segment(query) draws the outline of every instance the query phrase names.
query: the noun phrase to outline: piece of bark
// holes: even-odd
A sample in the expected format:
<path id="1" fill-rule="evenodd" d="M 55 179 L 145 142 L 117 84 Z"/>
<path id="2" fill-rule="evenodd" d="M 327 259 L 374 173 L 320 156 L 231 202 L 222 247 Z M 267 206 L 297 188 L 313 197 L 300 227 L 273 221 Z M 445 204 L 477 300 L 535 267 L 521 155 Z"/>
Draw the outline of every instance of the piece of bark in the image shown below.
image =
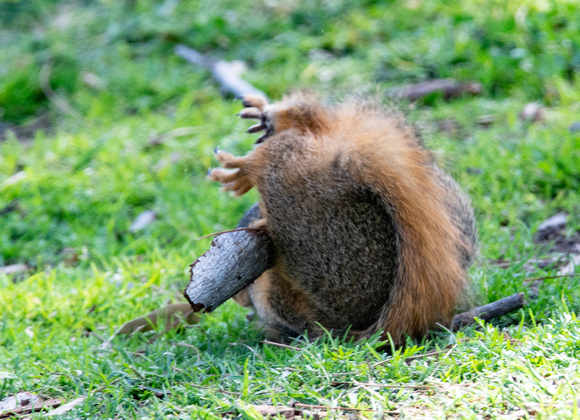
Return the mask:
<path id="1" fill-rule="evenodd" d="M 193 314 L 190 305 L 184 302 L 169 305 L 155 310 L 146 315 L 134 319 L 125 323 L 116 331 L 115 335 L 123 335 L 132 334 L 137 331 L 146 332 L 158 327 L 160 323 L 164 323 L 166 331 L 175 325 L 176 326 L 182 322 L 189 324 L 193 324 L 199 322 L 199 317 Z"/>
<path id="2" fill-rule="evenodd" d="M 466 94 L 476 95 L 481 93 L 482 89 L 482 84 L 475 82 L 460 82 L 454 79 L 435 79 L 427 81 L 390 89 L 385 92 L 387 96 L 408 100 L 412 102 L 435 93 L 441 93 L 446 100 L 462 96 Z"/>
<path id="3" fill-rule="evenodd" d="M 223 60 L 216 60 L 186 46 L 182 45 L 176 45 L 175 50 L 176 54 L 193 64 L 210 70 L 214 79 L 218 82 L 224 93 L 236 96 L 251 95 L 261 96 L 267 99 L 265 93 L 255 87 L 240 77 L 244 70 L 244 65 L 239 61 L 230 62 Z"/>
<path id="4" fill-rule="evenodd" d="M 214 238 L 209 250 L 195 261 L 191 266 L 191 273 L 190 282 L 185 290 L 184 295 L 189 302 L 195 312 L 203 311 L 208 312 L 213 310 L 240 291 L 248 286 L 262 274 L 274 265 L 271 240 L 265 230 L 247 230 L 224 233 Z M 260 218 L 259 206 L 255 204 L 243 217 L 236 228 L 247 228 L 251 222 Z"/>

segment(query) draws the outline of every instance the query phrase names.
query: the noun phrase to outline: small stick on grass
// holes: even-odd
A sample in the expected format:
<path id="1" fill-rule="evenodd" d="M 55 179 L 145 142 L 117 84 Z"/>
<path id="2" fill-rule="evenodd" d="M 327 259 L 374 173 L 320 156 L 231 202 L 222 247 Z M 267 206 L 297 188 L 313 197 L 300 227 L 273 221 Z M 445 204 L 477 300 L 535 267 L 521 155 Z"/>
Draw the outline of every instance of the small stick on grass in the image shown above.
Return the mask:
<path id="1" fill-rule="evenodd" d="M 289 349 L 300 351 L 301 349 L 298 347 L 288 345 L 280 343 L 273 342 L 268 340 L 262 340 L 261 343 Z"/>
<path id="2" fill-rule="evenodd" d="M 296 403 L 292 405 L 294 406 L 294 408 L 316 409 L 327 410 L 337 410 L 346 411 L 363 412 L 361 411 L 370 412 L 374 412 L 374 410 L 370 409 L 355 408 L 345 407 L 334 407 L 319 405 L 304 404 L 300 403 Z"/>
<path id="3" fill-rule="evenodd" d="M 528 283 L 537 281 L 542 280 L 550 279 L 563 278 L 576 277 L 580 277 L 580 273 L 576 273 L 572 274 L 565 274 L 549 276 L 538 277 L 534 278 L 526 279 L 525 278 L 524 283 Z"/>
<path id="4" fill-rule="evenodd" d="M 189 382 L 187 386 L 191 386 L 195 388 L 201 389 L 212 392 L 218 392 L 227 395 L 235 397 L 239 397 L 242 393 L 236 392 L 227 391 L 219 389 L 196 384 Z"/>
<path id="5" fill-rule="evenodd" d="M 405 363 L 408 363 L 413 360 L 434 356 L 445 354 L 449 354 L 455 347 L 457 345 L 453 345 L 451 346 L 446 346 L 449 347 L 445 350 L 438 351 L 434 351 L 422 354 L 411 356 L 405 358 Z M 392 361 L 392 358 L 388 358 L 388 359 L 378 362 L 372 365 L 374 367 L 382 365 L 391 361 Z"/>
<path id="6" fill-rule="evenodd" d="M 434 389 L 430 386 L 424 385 L 414 385 L 398 384 L 394 385 L 386 384 L 372 383 L 368 383 L 355 381 L 349 382 L 351 381 L 346 381 L 342 382 L 331 382 L 331 386 L 340 386 L 344 385 L 353 386 L 361 386 L 374 387 L 394 389 L 398 389 L 402 388 L 409 389 Z"/>
<path id="7" fill-rule="evenodd" d="M 525 299 L 525 294 L 520 292 L 482 306 L 476 307 L 467 312 L 456 315 L 453 319 L 451 325 L 451 331 L 455 332 L 464 327 L 475 323 L 475 317 L 487 321 L 505 315 L 523 308 L 526 302 Z"/>
<path id="8" fill-rule="evenodd" d="M 330 410 L 350 411 L 353 412 L 376 412 L 375 410 L 369 409 L 358 408 L 342 407 L 334 407 L 319 405 L 306 404 L 298 403 L 294 403 L 292 407 L 299 409 L 317 409 L 329 411 Z M 387 414 L 400 414 L 400 410 L 384 410 L 383 412 Z"/>

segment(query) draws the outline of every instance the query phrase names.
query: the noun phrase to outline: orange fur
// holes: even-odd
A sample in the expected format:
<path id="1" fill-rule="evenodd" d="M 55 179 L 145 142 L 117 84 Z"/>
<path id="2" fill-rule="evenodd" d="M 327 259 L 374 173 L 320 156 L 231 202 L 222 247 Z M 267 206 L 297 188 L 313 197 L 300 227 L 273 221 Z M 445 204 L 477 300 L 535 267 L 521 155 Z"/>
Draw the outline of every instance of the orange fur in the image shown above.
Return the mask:
<path id="1" fill-rule="evenodd" d="M 344 307 L 341 301 L 352 297 L 329 288 L 324 295 L 299 275 L 285 268 L 285 250 L 281 250 L 280 259 L 273 271 L 279 282 L 283 280 L 300 295 L 301 302 L 286 302 L 262 292 L 260 296 L 250 294 L 254 305 L 262 308 L 263 316 L 294 330 L 315 328 L 316 321 L 326 328 L 346 329 L 345 320 L 355 319 L 364 327 L 351 333 L 356 336 L 368 336 L 380 331 L 390 334 L 395 343 L 403 343 L 405 335 L 420 337 L 437 323 L 447 324 L 467 285 L 465 270 L 474 252 L 473 214 L 467 200 L 461 194 L 454 183 L 436 167 L 429 152 L 423 147 L 413 130 L 404 124 L 399 116 L 366 103 L 351 102 L 333 107 L 324 107 L 308 96 L 296 95 L 272 105 L 258 104 L 264 127 L 273 127 L 271 134 L 246 157 L 237 158 L 220 151 L 216 155 L 223 167 L 234 171 L 214 170 L 209 177 L 225 184 L 225 188 L 241 195 L 255 185 L 276 214 L 275 227 L 284 216 L 284 206 L 279 214 L 275 205 L 280 190 L 299 196 L 309 183 L 331 183 L 327 194 L 334 195 L 335 181 L 327 175 L 333 170 L 346 179 L 339 186 L 345 185 L 372 191 L 392 217 L 397 235 L 389 241 L 396 241 L 398 256 L 388 297 L 380 302 L 373 302 L 374 293 L 369 293 L 369 305 L 382 308 L 363 323 L 357 316 L 356 308 L 343 315 Z M 358 267 L 378 280 L 370 285 L 381 295 L 381 273 L 373 273 L 374 267 Z M 299 313 L 294 315 L 276 314 L 272 301 Z M 357 285 L 352 279 L 337 278 L 328 282 L 348 282 L 347 291 Z M 333 249 L 316 249 L 322 259 L 332 257 Z M 269 210 L 262 204 L 262 213 L 267 227 L 271 225 Z M 287 233 L 282 242 L 301 239 Z M 277 176 L 277 189 L 272 190 L 271 178 Z M 324 207 L 329 201 L 322 196 L 319 205 Z M 323 234 L 336 234 L 322 225 Z M 370 237 L 369 248 L 378 246 Z M 248 99 L 245 104 L 257 104 L 254 100 Z M 336 235 L 347 234 L 338 228 Z M 356 223 L 351 232 L 358 232 Z M 317 208 L 305 209 L 316 213 Z M 274 238 L 279 233 L 273 229 Z"/>

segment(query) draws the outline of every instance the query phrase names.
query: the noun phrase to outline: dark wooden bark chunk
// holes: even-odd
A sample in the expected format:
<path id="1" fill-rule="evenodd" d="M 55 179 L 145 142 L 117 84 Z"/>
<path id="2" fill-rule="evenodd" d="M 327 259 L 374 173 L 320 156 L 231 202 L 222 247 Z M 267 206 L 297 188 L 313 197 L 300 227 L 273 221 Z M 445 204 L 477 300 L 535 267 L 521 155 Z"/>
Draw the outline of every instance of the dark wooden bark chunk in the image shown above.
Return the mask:
<path id="1" fill-rule="evenodd" d="M 210 312 L 249 285 L 267 270 L 273 267 L 273 262 L 270 238 L 265 230 L 226 232 L 214 238 L 209 250 L 195 261 L 191 266 L 191 275 L 190 282 L 185 290 L 184 294 L 195 312 L 202 311 Z M 247 227 L 253 221 L 260 217 L 260 209 L 256 203 L 244 216 L 237 227 L 242 228 Z"/>

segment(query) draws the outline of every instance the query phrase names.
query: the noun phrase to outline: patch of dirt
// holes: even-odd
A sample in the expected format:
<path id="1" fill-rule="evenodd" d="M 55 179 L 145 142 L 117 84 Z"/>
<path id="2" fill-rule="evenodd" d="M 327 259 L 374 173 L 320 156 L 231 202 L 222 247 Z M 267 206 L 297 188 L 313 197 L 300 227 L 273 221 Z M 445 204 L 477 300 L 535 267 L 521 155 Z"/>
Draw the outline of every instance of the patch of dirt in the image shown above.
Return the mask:
<path id="1" fill-rule="evenodd" d="M 566 230 L 567 214 L 563 213 L 558 213 L 543 222 L 538 228 L 534 238 L 534 243 L 548 247 L 550 253 L 562 253 L 567 254 L 576 253 L 580 253 L 580 232 L 574 232 L 571 234 L 567 234 Z"/>

